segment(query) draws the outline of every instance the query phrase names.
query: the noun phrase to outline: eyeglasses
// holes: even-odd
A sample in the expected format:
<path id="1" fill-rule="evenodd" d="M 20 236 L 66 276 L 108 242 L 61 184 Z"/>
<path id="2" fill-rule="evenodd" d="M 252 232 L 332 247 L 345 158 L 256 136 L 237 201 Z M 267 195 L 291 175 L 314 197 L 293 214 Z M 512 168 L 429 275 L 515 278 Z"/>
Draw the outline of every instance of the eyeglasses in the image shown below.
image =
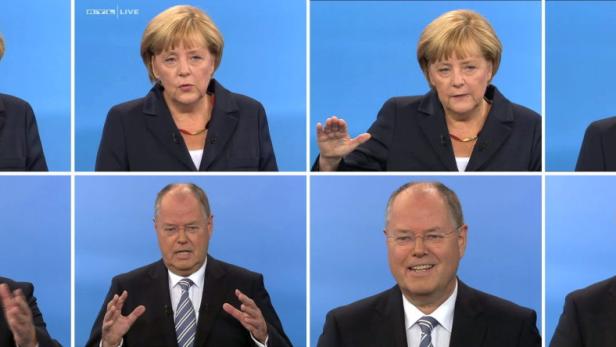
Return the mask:
<path id="1" fill-rule="evenodd" d="M 201 231 L 203 227 L 197 224 L 189 224 L 187 225 L 182 226 L 176 225 L 163 225 L 160 229 L 165 235 L 170 236 L 176 235 L 182 228 L 186 234 L 195 234 Z"/>
<path id="2" fill-rule="evenodd" d="M 411 232 L 391 232 L 385 231 L 386 237 L 393 242 L 398 246 L 403 247 L 414 246 L 417 239 L 422 239 L 422 243 L 426 246 L 436 246 L 441 245 L 448 236 L 453 233 L 459 230 L 462 225 L 461 225 L 448 232 L 436 231 L 431 231 L 426 233 L 422 236 L 417 235 Z"/>

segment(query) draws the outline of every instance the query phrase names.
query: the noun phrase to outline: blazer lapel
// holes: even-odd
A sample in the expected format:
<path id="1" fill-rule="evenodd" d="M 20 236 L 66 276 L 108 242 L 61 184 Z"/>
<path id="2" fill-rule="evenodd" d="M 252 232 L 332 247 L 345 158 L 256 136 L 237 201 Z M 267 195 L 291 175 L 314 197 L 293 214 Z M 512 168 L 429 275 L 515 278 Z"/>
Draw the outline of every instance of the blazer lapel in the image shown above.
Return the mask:
<path id="1" fill-rule="evenodd" d="M 175 329 L 175 325 L 173 317 L 173 310 L 171 301 L 171 297 L 169 289 L 169 281 L 167 268 L 161 259 L 151 270 L 149 274 L 151 278 L 151 284 L 154 289 L 153 297 L 157 300 L 153 303 L 152 307 L 146 307 L 146 314 L 151 310 L 160 310 L 153 313 L 159 317 L 157 320 L 161 322 L 161 326 L 157 326 L 156 329 L 162 329 L 165 340 L 165 345 L 178 347 Z M 160 300 L 162 300 L 164 304 L 162 306 Z"/>
<path id="2" fill-rule="evenodd" d="M 447 128 L 444 113 L 436 92 L 430 91 L 423 99 L 418 109 L 423 115 L 419 115 L 419 125 L 429 143 L 439 159 L 448 171 L 457 171 L 457 166 L 455 159 L 451 142 Z"/>
<path id="3" fill-rule="evenodd" d="M 190 156 L 184 141 L 173 120 L 170 112 L 164 100 L 162 93 L 162 89 L 157 85 L 151 89 L 145 99 L 143 109 L 144 114 L 147 119 L 146 122 L 147 128 L 162 145 L 162 147 L 171 153 L 173 157 L 178 159 L 187 169 L 193 171 L 197 170 Z"/>
<path id="4" fill-rule="evenodd" d="M 211 331 L 214 322 L 217 316 L 220 312 L 225 299 L 225 294 L 229 290 L 225 287 L 223 279 L 225 272 L 216 259 L 208 255 L 205 276 L 203 293 L 201 306 L 199 312 L 199 318 L 197 324 L 197 329 L 194 347 L 204 346 L 208 336 Z"/>
<path id="5" fill-rule="evenodd" d="M 481 306 L 472 289 L 467 286 L 458 279 L 458 292 L 454 312 L 454 317 L 450 342 L 450 347 L 470 347 L 468 346 L 478 347 L 482 346 L 483 341 L 486 331 L 486 322 L 481 313 Z"/>
<path id="6" fill-rule="evenodd" d="M 478 171 L 499 149 L 511 134 L 514 120 L 512 107 L 510 102 L 493 86 L 489 86 L 486 92 L 486 97 L 492 101 L 492 105 L 486 121 L 471 155 L 466 171 Z"/>
<path id="7" fill-rule="evenodd" d="M 224 148 L 234 132 L 237 126 L 239 116 L 238 111 L 239 109 L 230 92 L 220 85 L 217 81 L 213 79 L 208 89 L 214 93 L 216 99 L 208 132 L 203 156 L 200 167 L 200 171 L 208 170 L 215 160 L 224 153 Z"/>
<path id="8" fill-rule="evenodd" d="M 375 308 L 375 320 L 372 325 L 375 329 L 374 333 L 375 341 L 380 341 L 380 345 L 384 346 L 401 347 L 407 347 L 405 325 L 405 321 L 401 291 L 397 285 L 389 290 L 383 300 Z"/>

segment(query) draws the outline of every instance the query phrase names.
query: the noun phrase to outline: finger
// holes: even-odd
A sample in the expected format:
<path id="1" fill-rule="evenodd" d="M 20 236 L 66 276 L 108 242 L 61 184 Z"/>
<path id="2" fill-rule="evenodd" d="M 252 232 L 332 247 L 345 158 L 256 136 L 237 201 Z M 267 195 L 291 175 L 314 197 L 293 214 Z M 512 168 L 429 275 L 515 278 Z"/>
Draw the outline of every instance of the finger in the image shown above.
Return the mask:
<path id="1" fill-rule="evenodd" d="M 11 293 L 7 284 L 0 284 L 0 299 L 1 297 L 3 307 L 9 307 L 12 303 L 12 293 Z"/>
<path id="2" fill-rule="evenodd" d="M 324 133 L 324 129 L 323 125 L 319 122 L 320 123 L 317 123 L 316 127 L 317 137 L 322 136 Z"/>
<path id="3" fill-rule="evenodd" d="M 238 289 L 236 289 L 235 292 L 235 294 L 242 304 L 246 304 L 251 305 L 257 306 L 256 305 L 253 300 Z"/>
<path id="4" fill-rule="evenodd" d="M 129 324 L 130 325 L 131 325 L 144 313 L 146 309 L 144 305 L 140 305 L 136 307 L 127 317 Z"/>
<path id="5" fill-rule="evenodd" d="M 107 304 L 107 311 L 109 311 L 113 306 L 114 308 L 119 297 L 116 293 L 112 298 Z"/>
<path id="6" fill-rule="evenodd" d="M 228 303 L 224 303 L 223 306 L 223 310 L 229 314 L 241 323 L 244 327 L 248 329 L 244 322 L 244 313 L 239 310 L 230 304 Z"/>
<path id="7" fill-rule="evenodd" d="M 369 133 L 363 133 L 354 138 L 350 140 L 350 143 L 355 146 L 359 146 L 360 144 L 364 143 L 370 139 L 371 138 L 371 134 Z"/>
<path id="8" fill-rule="evenodd" d="M 115 306 L 116 306 L 117 309 L 121 311 L 122 308 L 128 296 L 128 294 L 126 290 L 125 289 L 119 297 Z"/>
<path id="9" fill-rule="evenodd" d="M 19 314 L 20 320 L 30 321 L 31 319 L 31 312 L 28 303 L 27 303 L 22 291 L 18 288 L 14 293 L 14 307 L 15 307 L 18 314 Z"/>

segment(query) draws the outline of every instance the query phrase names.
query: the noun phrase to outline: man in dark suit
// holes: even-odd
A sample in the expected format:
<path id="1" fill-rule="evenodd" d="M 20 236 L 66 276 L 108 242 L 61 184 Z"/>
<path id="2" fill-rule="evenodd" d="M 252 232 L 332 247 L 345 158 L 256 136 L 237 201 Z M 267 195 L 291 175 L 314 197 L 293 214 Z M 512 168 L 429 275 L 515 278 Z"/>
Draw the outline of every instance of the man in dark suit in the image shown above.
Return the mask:
<path id="1" fill-rule="evenodd" d="M 616 276 L 583 289 L 572 292 L 566 297 L 564 309 L 550 344 L 551 347 L 583 347 L 606 346 L 616 346 Z"/>
<path id="2" fill-rule="evenodd" d="M 33 295 L 33 284 L 22 282 L 16 282 L 4 277 L 0 277 L 0 295 L 3 314 L 0 314 L 0 346 L 7 347 L 56 347 L 61 346 L 58 342 L 51 339 L 46 329 L 46 325 L 42 315 L 38 308 L 36 299 Z"/>
<path id="3" fill-rule="evenodd" d="M 15 97 L 4 94 L 0 94 L 0 171 L 47 171 L 47 167 L 33 111 L 30 105 L 25 101 Z M 4 40 L 0 34 L 0 59 L 2 59 L 4 52 Z"/>
<path id="4" fill-rule="evenodd" d="M 410 347 L 476 347 L 541 346 L 541 339 L 536 326 L 536 315 L 534 311 L 471 288 L 459 280 L 456 275 L 459 263 L 465 252 L 468 226 L 464 222 L 461 206 L 456 194 L 441 183 L 408 183 L 397 189 L 388 200 L 385 234 L 387 238 L 388 257 L 390 269 L 397 283 L 393 288 L 376 295 L 333 310 L 328 313 L 324 327 L 318 343 L 318 347 L 366 347 L 379 346 Z"/>
<path id="5" fill-rule="evenodd" d="M 155 224 L 162 260 L 114 278 L 103 306 L 94 324 L 87 346 L 106 346 L 191 347 L 220 346 L 230 347 L 238 346 L 291 346 L 264 286 L 262 275 L 222 262 L 208 255 L 208 247 L 213 228 L 213 219 L 205 192 L 193 184 L 170 184 L 161 190 L 156 198 Z"/>
<path id="6" fill-rule="evenodd" d="M 576 165 L 576 171 L 616 171 L 616 117 L 611 117 L 605 119 L 599 120 L 592 123 L 587 127 Z"/>

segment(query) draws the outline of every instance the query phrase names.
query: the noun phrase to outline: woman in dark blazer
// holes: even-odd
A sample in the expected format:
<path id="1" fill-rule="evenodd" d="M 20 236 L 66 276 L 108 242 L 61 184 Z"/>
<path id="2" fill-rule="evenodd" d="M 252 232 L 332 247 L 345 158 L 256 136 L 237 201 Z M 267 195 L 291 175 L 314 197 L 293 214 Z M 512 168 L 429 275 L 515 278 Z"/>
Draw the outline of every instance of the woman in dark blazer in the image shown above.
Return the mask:
<path id="1" fill-rule="evenodd" d="M 616 117 L 611 117 L 596 121 L 590 124 L 586 130 L 582 145 L 579 154 L 576 166 L 576 171 L 616 171 Z"/>
<path id="2" fill-rule="evenodd" d="M 317 140 L 320 150 L 320 154 L 312 170 L 330 171 L 339 170 L 403 171 L 541 171 L 541 117 L 531 110 L 511 102 L 502 95 L 495 86 L 490 84 L 499 67 L 503 47 L 488 21 L 477 13 L 467 10 L 458 10 L 445 13 L 428 25 L 421 35 L 417 50 L 418 61 L 431 88 L 430 92 L 422 96 L 392 98 L 385 103 L 369 131 L 354 138 L 349 137 L 346 121 L 336 117 L 329 117 L 324 124 L 317 124 Z"/>
<path id="3" fill-rule="evenodd" d="M 41 143 L 33 110 L 27 102 L 18 98 L 8 95 L 0 94 L 0 171 L 47 171 L 47 166 Z M 5 50 L 4 41 L 0 35 L 0 59 L 2 58 Z"/>
<path id="4" fill-rule="evenodd" d="M 277 166 L 264 109 L 259 102 L 248 97 L 230 92 L 212 77 L 221 60 L 223 48 L 223 38 L 213 22 L 201 9 L 190 6 L 174 6 L 164 11 L 151 20 L 144 32 L 141 44 L 141 56 L 155 85 L 145 97 L 115 106 L 110 110 L 105 124 L 96 162 L 96 171 L 277 171 Z"/>

